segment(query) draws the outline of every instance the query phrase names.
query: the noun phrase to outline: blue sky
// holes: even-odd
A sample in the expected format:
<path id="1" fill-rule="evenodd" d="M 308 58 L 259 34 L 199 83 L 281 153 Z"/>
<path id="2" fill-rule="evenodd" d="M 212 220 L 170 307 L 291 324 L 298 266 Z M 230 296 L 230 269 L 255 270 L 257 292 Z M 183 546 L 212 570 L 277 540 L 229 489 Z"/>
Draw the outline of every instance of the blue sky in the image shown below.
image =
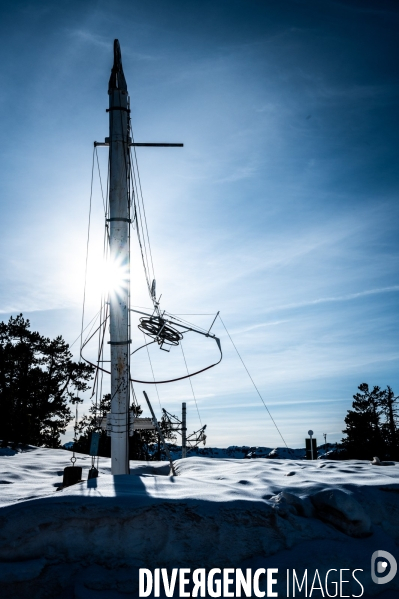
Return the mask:
<path id="1" fill-rule="evenodd" d="M 92 143 L 108 135 L 107 92 L 114 38 L 119 38 L 131 102 L 133 127 L 136 141 L 183 141 L 184 149 L 139 149 L 138 156 L 157 281 L 163 307 L 173 313 L 215 313 L 218 309 L 289 446 L 301 446 L 310 427 L 319 439 L 339 440 L 352 397 L 361 382 L 392 387 L 398 394 L 398 188 L 398 5 L 390 1 L 263 1 L 245 0 L 69 2 L 0 2 L 1 6 L 1 131 L 0 309 L 3 320 L 21 311 L 42 334 L 61 335 L 71 344 L 80 333 L 92 151 Z M 275 446 L 283 444 L 219 323 L 215 324 L 225 349 L 222 365 L 192 380 L 203 424 L 207 422 L 210 446 L 238 444 Z M 96 179 L 93 200 L 93 225 L 89 259 L 88 318 L 98 310 L 96 276 L 101 248 L 102 211 L 99 185 Z M 158 388 L 162 406 L 176 414 L 182 401 L 188 401 L 188 429 L 200 426 L 188 381 Z M 182 374 L 182 356 L 179 352 L 152 354 L 156 373 Z M 132 303 L 139 306 L 149 306 L 137 250 L 134 245 Z M 214 357 L 213 348 L 199 339 L 186 342 L 188 365 L 205 364 Z M 136 372 L 146 372 L 145 355 L 132 364 Z M 212 317 L 190 317 L 192 321 L 205 325 Z M 154 388 L 149 388 L 155 406 L 160 411 Z M 105 148 L 99 159 L 105 166 Z"/>

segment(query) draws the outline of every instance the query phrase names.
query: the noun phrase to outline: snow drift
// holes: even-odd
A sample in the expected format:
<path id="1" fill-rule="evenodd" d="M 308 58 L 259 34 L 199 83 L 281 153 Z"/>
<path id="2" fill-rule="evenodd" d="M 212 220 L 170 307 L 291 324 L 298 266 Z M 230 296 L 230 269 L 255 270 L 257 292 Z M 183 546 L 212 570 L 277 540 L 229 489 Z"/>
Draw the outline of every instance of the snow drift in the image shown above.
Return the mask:
<path id="1" fill-rule="evenodd" d="M 63 469 L 68 464 L 69 452 L 31 447 L 29 451 L 0 456 L 1 471 L 0 526 L 0 578 L 3 597 L 116 597 L 137 596 L 138 568 L 172 567 L 207 568 L 239 567 L 318 568 L 320 572 L 333 568 L 364 569 L 362 581 L 368 596 L 399 590 L 399 586 L 395 579 L 383 590 L 372 583 L 370 575 L 370 555 L 379 548 L 396 554 L 399 537 L 399 465 L 379 467 L 363 461 L 323 461 L 215 459 L 195 457 L 175 462 L 178 477 L 170 477 L 166 462 L 132 463 L 131 476 L 111 476 L 109 459 L 99 459 L 99 479 L 87 480 L 59 491 Z M 78 456 L 86 479 L 91 460 L 86 456 Z M 285 588 L 278 586 L 279 597 L 286 596 Z"/>

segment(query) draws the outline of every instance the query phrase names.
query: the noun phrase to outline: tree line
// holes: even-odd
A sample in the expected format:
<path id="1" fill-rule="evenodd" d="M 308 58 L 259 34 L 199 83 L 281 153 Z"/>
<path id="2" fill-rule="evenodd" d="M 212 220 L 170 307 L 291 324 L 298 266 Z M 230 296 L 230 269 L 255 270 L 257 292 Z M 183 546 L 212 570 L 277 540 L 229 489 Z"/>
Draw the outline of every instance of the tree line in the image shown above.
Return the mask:
<path id="1" fill-rule="evenodd" d="M 394 392 L 389 385 L 385 390 L 375 385 L 371 390 L 366 382 L 358 386 L 359 392 L 353 396 L 352 410 L 349 410 L 345 418 L 346 428 L 342 431 L 346 435 L 342 440 L 342 444 L 345 450 L 345 456 L 349 459 L 370 459 L 375 456 L 381 459 L 399 460 L 399 421 L 398 414 L 399 410 L 398 401 L 399 397 L 395 396 Z"/>

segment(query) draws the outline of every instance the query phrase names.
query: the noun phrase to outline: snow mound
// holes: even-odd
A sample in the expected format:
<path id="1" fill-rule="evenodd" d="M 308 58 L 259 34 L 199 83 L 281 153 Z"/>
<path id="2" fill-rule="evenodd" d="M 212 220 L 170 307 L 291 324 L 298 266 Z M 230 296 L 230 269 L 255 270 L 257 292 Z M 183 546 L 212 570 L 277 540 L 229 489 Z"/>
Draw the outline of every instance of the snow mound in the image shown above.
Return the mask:
<path id="1" fill-rule="evenodd" d="M 41 573 L 47 562 L 43 559 L 36 559 L 27 561 L 11 562 L 6 562 L 0 563 L 0 583 L 11 583 L 29 581 L 38 577 Z"/>
<path id="2" fill-rule="evenodd" d="M 270 452 L 267 457 L 275 459 L 303 459 L 306 457 L 306 453 L 305 449 L 293 449 L 285 447 L 277 447 Z"/>
<path id="3" fill-rule="evenodd" d="M 316 509 L 318 517 L 322 520 L 331 524 L 336 528 L 353 537 L 363 537 L 371 535 L 371 521 L 364 509 L 356 499 L 350 493 L 337 489 L 325 489 L 311 496 L 311 500 Z"/>
<path id="4" fill-rule="evenodd" d="M 9 447 L 0 447 L 0 456 L 12 456 L 16 455 L 17 451 Z"/>

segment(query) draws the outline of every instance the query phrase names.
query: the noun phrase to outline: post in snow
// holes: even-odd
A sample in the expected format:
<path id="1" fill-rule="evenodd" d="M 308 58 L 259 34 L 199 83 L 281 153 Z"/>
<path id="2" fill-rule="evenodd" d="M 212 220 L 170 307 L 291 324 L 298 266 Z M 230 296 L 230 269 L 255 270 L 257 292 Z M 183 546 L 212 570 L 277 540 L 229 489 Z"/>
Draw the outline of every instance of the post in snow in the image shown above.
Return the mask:
<path id="1" fill-rule="evenodd" d="M 186 414 L 186 404 L 184 401 L 182 404 L 182 454 L 182 458 L 186 458 L 187 456 L 187 435 Z"/>

